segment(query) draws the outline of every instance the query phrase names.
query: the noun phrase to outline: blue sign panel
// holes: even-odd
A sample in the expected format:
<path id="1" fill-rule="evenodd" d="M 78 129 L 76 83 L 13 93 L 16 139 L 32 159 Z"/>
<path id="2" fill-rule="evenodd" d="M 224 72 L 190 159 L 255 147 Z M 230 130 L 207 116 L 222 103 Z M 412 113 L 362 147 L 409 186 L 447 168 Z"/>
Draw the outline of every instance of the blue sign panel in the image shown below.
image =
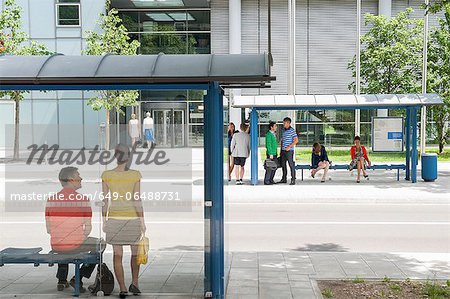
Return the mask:
<path id="1" fill-rule="evenodd" d="M 403 139 L 403 132 L 388 132 L 388 139 Z"/>

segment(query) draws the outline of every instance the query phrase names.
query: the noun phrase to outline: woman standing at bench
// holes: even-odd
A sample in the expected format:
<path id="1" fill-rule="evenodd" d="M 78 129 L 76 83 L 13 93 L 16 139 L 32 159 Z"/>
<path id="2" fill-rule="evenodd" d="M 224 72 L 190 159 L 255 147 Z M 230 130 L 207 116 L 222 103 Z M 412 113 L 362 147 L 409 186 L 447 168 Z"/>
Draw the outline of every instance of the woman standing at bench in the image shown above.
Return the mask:
<path id="1" fill-rule="evenodd" d="M 370 167 L 371 163 L 368 157 L 366 148 L 360 144 L 360 138 L 359 136 L 355 136 L 354 140 L 354 144 L 351 148 L 350 152 L 352 160 L 350 163 L 349 168 L 350 171 L 357 167 L 357 183 L 360 183 L 360 175 L 361 171 L 362 171 L 364 178 L 368 179 L 368 176 L 365 170 L 366 166 L 366 162 L 367 162 L 367 166 Z"/>
<path id="2" fill-rule="evenodd" d="M 330 165 L 330 163 L 328 157 L 327 152 L 324 146 L 317 142 L 316 141 L 313 145 L 311 161 L 311 175 L 314 179 L 316 173 L 322 169 L 324 169 L 324 172 L 321 181 L 323 183 L 325 182 L 326 178 Z"/>
<path id="3" fill-rule="evenodd" d="M 128 245 L 131 247 L 131 262 L 132 282 L 129 287 L 128 290 L 135 295 L 141 294 L 138 283 L 139 270 L 140 266 L 137 262 L 138 243 L 144 234 L 146 229 L 142 204 L 140 197 L 140 186 L 141 176 L 140 172 L 129 168 L 131 155 L 130 148 L 120 143 L 115 149 L 114 157 L 117 159 L 117 167 L 111 170 L 103 172 L 102 177 L 102 186 L 104 198 L 104 204 L 102 212 L 103 216 L 103 227 L 106 234 L 106 243 L 113 245 L 113 260 L 115 276 L 119 284 L 120 290 L 119 298 L 125 298 L 128 294 L 125 282 L 124 271 L 122 262 L 123 252 L 123 246 Z"/>

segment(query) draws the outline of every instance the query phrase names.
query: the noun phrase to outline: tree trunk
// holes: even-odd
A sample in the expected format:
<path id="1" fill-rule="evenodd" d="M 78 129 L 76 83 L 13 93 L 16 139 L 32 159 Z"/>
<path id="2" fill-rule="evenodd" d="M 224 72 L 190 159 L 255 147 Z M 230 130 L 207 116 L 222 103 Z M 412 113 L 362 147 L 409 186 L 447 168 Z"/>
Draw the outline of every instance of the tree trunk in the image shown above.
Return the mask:
<path id="1" fill-rule="evenodd" d="M 443 152 L 446 136 L 445 131 L 445 121 L 444 119 L 440 114 L 436 113 L 435 116 L 435 123 L 437 132 L 437 136 L 439 143 L 439 154 Z"/>
<path id="2" fill-rule="evenodd" d="M 110 146 L 110 111 L 108 110 L 106 110 L 106 116 L 105 133 L 105 149 L 108 150 L 109 150 Z"/>
<path id="3" fill-rule="evenodd" d="M 20 118 L 20 98 L 16 91 L 14 94 L 13 98 L 15 102 L 15 127 L 14 125 L 15 132 L 14 141 L 13 156 L 13 160 L 18 160 L 19 158 L 19 134 L 20 130 L 19 126 L 20 122 L 19 116 Z"/>

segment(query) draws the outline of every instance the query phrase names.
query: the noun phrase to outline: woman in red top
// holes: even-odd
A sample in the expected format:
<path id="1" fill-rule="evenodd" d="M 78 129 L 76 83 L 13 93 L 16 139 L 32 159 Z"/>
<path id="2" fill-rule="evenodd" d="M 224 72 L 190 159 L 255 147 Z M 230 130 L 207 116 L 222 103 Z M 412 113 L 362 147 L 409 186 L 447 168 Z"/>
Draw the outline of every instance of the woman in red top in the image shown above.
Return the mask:
<path id="1" fill-rule="evenodd" d="M 367 166 L 370 167 L 371 163 L 368 157 L 366 148 L 360 144 L 360 138 L 359 136 L 355 136 L 354 141 L 354 145 L 352 146 L 350 151 L 352 160 L 349 166 L 349 171 L 353 170 L 353 168 L 357 167 L 357 183 L 360 183 L 360 175 L 361 171 L 362 171 L 364 178 L 368 179 L 368 176 L 365 170 L 366 164 L 365 164 L 367 161 Z"/>

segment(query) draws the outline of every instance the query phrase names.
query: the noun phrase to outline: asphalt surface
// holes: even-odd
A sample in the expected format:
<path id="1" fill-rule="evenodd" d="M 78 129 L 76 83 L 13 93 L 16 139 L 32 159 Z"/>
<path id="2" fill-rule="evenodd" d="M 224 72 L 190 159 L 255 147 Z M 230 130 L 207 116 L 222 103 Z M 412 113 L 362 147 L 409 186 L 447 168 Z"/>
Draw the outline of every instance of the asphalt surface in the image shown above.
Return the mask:
<path id="1" fill-rule="evenodd" d="M 231 203 L 227 205 L 225 231 L 226 248 L 230 251 L 331 251 L 354 252 L 403 252 L 426 253 L 450 253 L 450 209 L 448 204 L 409 204 L 333 203 Z M 145 215 L 153 250 L 202 250 L 204 236 L 203 207 L 193 207 L 192 212 L 150 212 Z M 5 213 L 1 220 L 1 246 L 33 246 L 37 244 L 48 244 L 48 237 L 45 231 L 44 217 L 38 213 Z M 99 236 L 99 217 L 96 213 L 93 219 L 95 223 L 92 234 Z"/>
<path id="2" fill-rule="evenodd" d="M 226 251 L 331 251 L 354 252 L 397 252 L 450 254 L 450 163 L 439 163 L 439 179 L 432 184 L 419 181 L 416 185 L 404 180 L 397 182 L 395 171 L 370 171 L 370 180 L 355 185 L 355 177 L 344 171 L 330 172 L 332 180 L 322 184 L 316 179 L 305 177 L 305 181 L 298 180 L 296 186 L 281 185 L 271 186 L 250 186 L 247 181 L 245 186 L 235 186 L 233 181 L 225 189 L 225 233 Z M 193 205 L 186 211 L 168 208 L 160 213 L 150 208 L 145 215 L 153 250 L 186 250 L 203 251 L 205 240 L 203 213 L 203 187 L 201 158 L 197 160 L 188 179 L 185 174 L 174 177 L 181 191 L 192 186 L 186 202 Z M 16 213 L 0 211 L 0 248 L 12 246 L 23 247 L 46 246 L 49 242 L 45 227 L 43 209 L 39 208 L 33 212 Z M 47 184 L 54 184 L 59 188 L 54 176 L 55 169 L 51 168 L 43 172 L 30 168 L 26 173 L 18 166 L 10 168 L 5 179 L 7 184 L 15 183 L 23 190 L 44 188 Z M 98 170 L 92 168 L 81 173 L 87 180 L 80 192 L 85 193 L 99 189 Z M 99 207 L 95 207 L 93 235 L 100 236 Z M 143 179 L 159 185 L 158 176 L 154 174 Z M 169 172 L 162 171 L 160 180 L 171 180 Z M 4 194 L 4 185 L 0 183 L 0 194 Z M 178 168 L 184 170 L 187 166 L 179 163 Z"/>

